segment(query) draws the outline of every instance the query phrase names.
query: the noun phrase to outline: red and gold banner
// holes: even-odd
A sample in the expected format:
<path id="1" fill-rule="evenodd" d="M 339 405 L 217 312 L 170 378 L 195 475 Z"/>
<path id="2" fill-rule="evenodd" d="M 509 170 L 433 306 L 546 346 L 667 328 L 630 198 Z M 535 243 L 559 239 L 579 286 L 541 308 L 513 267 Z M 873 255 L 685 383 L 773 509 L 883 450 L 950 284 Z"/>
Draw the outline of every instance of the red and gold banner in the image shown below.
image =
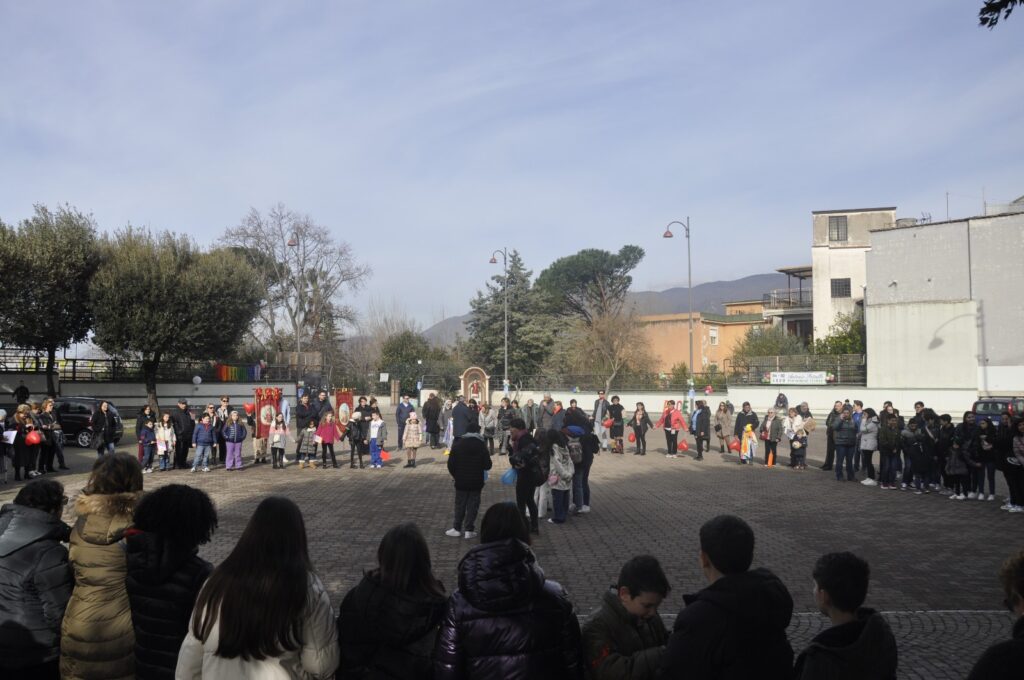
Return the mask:
<path id="1" fill-rule="evenodd" d="M 351 389 L 335 389 L 335 409 L 340 409 L 341 404 L 347 404 L 350 412 L 354 409 L 353 393 Z"/>
<path id="2" fill-rule="evenodd" d="M 255 415 L 256 425 L 254 437 L 258 439 L 266 439 L 269 435 L 269 431 L 279 410 L 282 394 L 281 388 L 268 387 L 255 389 L 255 399 L 256 411 Z"/>

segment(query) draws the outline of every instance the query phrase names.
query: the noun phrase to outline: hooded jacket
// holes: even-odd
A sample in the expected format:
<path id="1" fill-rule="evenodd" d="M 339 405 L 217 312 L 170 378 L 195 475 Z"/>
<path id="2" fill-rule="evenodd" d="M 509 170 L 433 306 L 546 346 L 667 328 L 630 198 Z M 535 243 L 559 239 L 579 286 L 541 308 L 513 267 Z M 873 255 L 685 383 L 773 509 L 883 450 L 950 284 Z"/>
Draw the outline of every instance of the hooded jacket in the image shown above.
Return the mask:
<path id="1" fill-rule="evenodd" d="M 1013 680 L 1019 677 L 1020 670 L 1024 664 L 1024 617 L 1019 617 L 1013 627 L 1013 636 L 1011 640 L 998 643 L 990 647 L 977 662 L 967 680 Z"/>
<path id="2" fill-rule="evenodd" d="M 433 654 L 439 627 L 445 611 L 446 597 L 428 595 L 414 596 L 398 593 L 382 586 L 377 575 L 372 572 L 365 575 L 360 583 L 347 593 L 342 603 L 337 623 L 342 659 L 336 678 L 375 680 L 391 679 L 400 680 L 426 680 L 432 677 Z"/>
<path id="3" fill-rule="evenodd" d="M 74 584 L 66 550 L 60 543 L 67 540 L 70 528 L 58 518 L 39 509 L 8 503 L 0 509 L 0 669 L 18 669 L 50 662 L 59 656 L 61 622 Z"/>
<path id="4" fill-rule="evenodd" d="M 580 656 L 580 628 L 571 603 L 560 585 L 545 578 L 529 546 L 515 539 L 477 545 L 459 563 L 459 588 L 449 599 L 438 639 L 434 665 L 436 680 L 476 679 L 529 680 L 583 679 L 583 668 Z"/>
<path id="5" fill-rule="evenodd" d="M 138 495 L 134 493 L 80 495 L 75 506 L 78 519 L 71 533 L 69 554 L 75 577 L 75 586 L 64 617 L 62 630 L 60 672 L 64 680 L 81 679 L 111 680 L 134 677 L 134 631 L 125 581 L 127 572 L 126 557 L 121 541 L 125 531 L 131 523 Z"/>
<path id="6" fill-rule="evenodd" d="M 661 676 L 667 680 L 685 676 L 688 680 L 714 679 L 719 680 L 742 680 L 752 678 L 760 680 L 789 680 L 792 675 L 793 652 L 785 633 L 792 615 L 792 599 L 784 584 L 768 570 L 762 568 L 722 577 L 698 593 L 684 596 L 686 606 L 676 619 Z"/>
<path id="7" fill-rule="evenodd" d="M 212 564 L 198 557 L 196 548 L 182 547 L 158 534 L 129 529 L 126 533 L 127 561 L 128 574 L 126 582 L 136 639 L 135 649 L 136 677 L 140 680 L 152 678 L 173 678 L 179 650 L 187 632 L 191 614 L 199 592 L 213 568 Z"/>
<path id="8" fill-rule="evenodd" d="M 641 619 L 628 613 L 618 597 L 617 591 L 614 587 L 604 592 L 600 609 L 584 624 L 582 633 L 589 671 L 593 680 L 653 680 L 656 676 L 666 651 L 668 633 L 660 616 L 656 614 L 646 619 Z"/>
<path id="9" fill-rule="evenodd" d="M 482 437 L 476 433 L 470 433 L 461 437 L 453 445 L 447 463 L 449 474 L 453 477 L 455 489 L 465 491 L 480 491 L 484 485 L 484 471 L 492 469 L 492 461 L 486 445 Z"/>
<path id="10" fill-rule="evenodd" d="M 869 608 L 863 608 L 857 612 L 857 620 L 829 628 L 816 636 L 796 660 L 794 680 L 895 680 L 897 665 L 897 647 L 892 631 L 882 615 Z"/>

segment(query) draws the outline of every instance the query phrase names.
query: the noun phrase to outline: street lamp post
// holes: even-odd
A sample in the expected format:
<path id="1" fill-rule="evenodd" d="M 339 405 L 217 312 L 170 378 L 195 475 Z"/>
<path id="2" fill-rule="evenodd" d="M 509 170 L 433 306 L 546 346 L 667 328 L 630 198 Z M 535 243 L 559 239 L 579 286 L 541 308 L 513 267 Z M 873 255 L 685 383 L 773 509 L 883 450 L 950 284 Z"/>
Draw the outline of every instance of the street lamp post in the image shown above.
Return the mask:
<path id="1" fill-rule="evenodd" d="M 508 256 L 507 247 L 503 247 L 502 249 L 494 251 L 490 260 L 490 264 L 497 264 L 496 255 L 500 253 L 503 257 L 504 287 L 504 367 L 503 394 L 508 388 L 509 383 L 508 368 Z"/>
<path id="2" fill-rule="evenodd" d="M 687 243 L 688 287 L 688 316 L 689 338 L 689 362 L 690 384 L 693 384 L 694 367 L 693 358 L 693 347 L 694 343 L 693 332 L 693 320 L 692 315 L 693 311 L 692 300 L 692 273 L 690 239 L 690 230 L 689 217 L 687 216 L 685 223 L 675 220 L 667 224 L 663 238 L 674 238 L 670 228 L 674 224 L 681 226 L 684 230 Z M 693 405 L 691 402 L 690 407 L 692 412 Z"/>

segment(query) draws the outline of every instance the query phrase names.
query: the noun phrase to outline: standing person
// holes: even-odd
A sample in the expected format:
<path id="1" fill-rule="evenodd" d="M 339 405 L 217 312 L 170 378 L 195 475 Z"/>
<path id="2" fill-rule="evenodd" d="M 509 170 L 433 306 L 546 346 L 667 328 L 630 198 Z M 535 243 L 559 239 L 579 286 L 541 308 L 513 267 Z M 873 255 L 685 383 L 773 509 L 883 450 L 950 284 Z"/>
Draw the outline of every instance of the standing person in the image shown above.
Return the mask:
<path id="1" fill-rule="evenodd" d="M 575 426 L 585 430 L 593 428 L 589 417 L 582 409 L 578 407 L 578 403 L 576 399 L 571 399 L 569 408 L 565 412 L 563 422 L 565 427 Z"/>
<path id="2" fill-rule="evenodd" d="M 970 450 L 967 445 L 957 439 L 958 434 L 954 432 L 946 464 L 946 474 L 952 489 L 951 500 L 966 500 L 970 487 L 969 477 L 972 463 L 970 456 Z M 880 437 L 880 447 L 882 442 Z"/>
<path id="3" fill-rule="evenodd" d="M 844 409 L 844 405 L 842 401 L 835 401 L 833 409 L 828 415 L 825 420 L 826 434 L 826 458 L 821 470 L 832 470 L 835 457 L 835 451 L 834 430 L 832 426 L 835 421 L 839 420 L 840 416 Z"/>
<path id="4" fill-rule="evenodd" d="M 196 450 L 191 471 L 193 473 L 200 469 L 204 472 L 209 472 L 209 460 L 212 449 L 216 442 L 216 432 L 211 423 L 211 417 L 209 413 L 202 414 L 200 423 L 194 429 L 193 434 L 192 443 Z"/>
<path id="5" fill-rule="evenodd" d="M 499 440 L 499 455 L 506 455 L 508 448 L 508 442 L 510 434 L 510 425 L 512 420 L 517 417 L 509 399 L 507 397 L 501 399 L 499 407 L 496 416 L 496 421 Z"/>
<path id="6" fill-rule="evenodd" d="M 662 670 L 661 678 L 709 679 L 714 678 L 757 678 L 761 680 L 789 680 L 792 674 L 793 652 L 785 633 L 792 616 L 793 601 L 784 584 L 766 568 L 750 569 L 754 551 L 754 534 L 749 525 L 738 516 L 720 515 L 705 523 L 700 530 L 699 565 L 709 585 L 701 591 L 683 598 L 687 605 L 676 618 Z"/>
<path id="7" fill-rule="evenodd" d="M 222 446 L 220 443 L 224 421 L 219 421 L 216 415 L 216 407 L 212 404 L 207 404 L 204 411 L 199 416 L 200 422 L 204 416 L 208 416 L 214 435 L 213 443 L 210 448 L 209 463 L 216 466 L 219 460 L 223 464 L 226 459 L 226 445 Z"/>
<path id="8" fill-rule="evenodd" d="M 154 422 L 151 418 L 146 420 L 140 433 L 140 444 L 143 449 L 143 459 L 142 463 L 143 469 L 143 473 L 150 473 L 154 471 L 152 466 L 156 449 L 156 435 L 154 427 Z"/>
<path id="9" fill-rule="evenodd" d="M 551 429 L 555 412 L 555 404 L 550 393 L 544 393 L 543 398 L 538 406 L 536 426 L 536 429 L 545 431 Z"/>
<path id="10" fill-rule="evenodd" d="M 527 511 L 529 511 L 529 525 L 532 533 L 539 534 L 539 521 L 537 505 L 534 499 L 534 492 L 538 485 L 547 481 L 543 474 L 538 457 L 539 449 L 524 420 L 516 417 L 510 424 L 510 448 L 509 463 L 517 472 L 515 485 L 517 506 L 524 522 L 527 522 Z"/>
<path id="11" fill-rule="evenodd" d="M 562 402 L 559 399 L 554 402 L 554 408 L 551 420 L 551 429 L 562 430 L 565 426 L 565 413 Z"/>
<path id="12" fill-rule="evenodd" d="M 429 445 L 432 451 L 437 448 L 439 443 L 439 436 L 442 430 L 439 420 L 443 406 L 435 393 L 430 393 L 421 410 L 421 411 Z"/>
<path id="13" fill-rule="evenodd" d="M 430 553 L 425 539 L 416 524 L 409 522 L 392 527 L 383 537 L 377 551 L 377 567 L 365 573 L 361 581 L 346 594 L 340 608 L 337 624 L 339 634 L 341 662 L 337 677 L 370 680 L 376 678 L 399 678 L 407 680 L 431 680 L 433 676 L 433 654 L 447 599 L 443 585 L 432 571 Z"/>
<path id="14" fill-rule="evenodd" d="M 189 450 L 192 442 L 195 423 L 188 408 L 188 402 L 184 399 L 179 399 L 177 403 L 177 409 L 172 413 L 171 417 L 174 427 L 175 439 L 174 462 L 173 469 L 186 469 Z"/>
<path id="15" fill-rule="evenodd" d="M 405 449 L 407 461 L 404 468 L 416 468 L 416 461 L 417 449 L 423 444 L 423 434 L 420 428 L 420 423 L 417 415 L 414 411 L 409 413 L 402 439 L 399 443 L 400 448 Z"/>
<path id="16" fill-rule="evenodd" d="M 453 405 L 451 399 L 446 399 L 439 417 L 438 423 L 441 434 L 441 445 L 445 449 L 446 455 L 450 450 L 454 440 L 453 431 Z"/>
<path id="17" fill-rule="evenodd" d="M 22 481 L 21 470 L 24 469 L 25 475 L 25 480 L 33 479 L 39 475 L 37 469 L 37 461 L 40 445 L 30 445 L 26 439 L 29 433 L 36 429 L 36 424 L 31 415 L 30 405 L 26 404 L 21 404 L 16 407 L 14 416 L 15 436 L 13 446 L 14 455 L 13 460 L 13 465 L 15 473 L 15 481 Z"/>
<path id="18" fill-rule="evenodd" d="M 327 455 L 330 454 L 331 462 L 334 469 L 338 468 L 334 448 L 335 441 L 339 441 L 344 434 L 337 423 L 333 412 L 327 412 L 321 419 L 316 430 L 316 436 L 319 440 L 321 451 L 322 465 L 322 469 L 327 470 Z"/>
<path id="19" fill-rule="evenodd" d="M 160 680 L 173 678 L 180 647 L 187 634 L 189 619 L 201 588 L 213 569 L 213 565 L 198 556 L 198 547 L 209 542 L 218 524 L 217 514 L 211 499 L 204 491 L 182 484 L 170 484 L 143 496 L 135 511 L 133 527 L 125 532 L 127 563 L 126 585 L 136 639 L 134 650 L 137 680 Z"/>
<path id="20" fill-rule="evenodd" d="M 495 438 L 497 431 L 497 419 L 495 411 L 491 405 L 485 403 L 481 405 L 478 419 L 480 430 L 488 447 L 490 455 L 494 455 L 495 451 Z"/>
<path id="21" fill-rule="evenodd" d="M 1024 512 L 1024 418 L 1018 418 L 1008 429 L 1012 430 L 1011 451 L 1005 462 L 1004 474 L 1009 488 L 1009 498 L 1002 508 L 1012 513 Z"/>
<path id="22" fill-rule="evenodd" d="M 98 456 L 110 454 L 115 452 L 116 421 L 107 401 L 101 401 L 99 406 L 93 414 L 90 421 L 90 427 L 92 431 Z"/>
<path id="23" fill-rule="evenodd" d="M 590 513 L 591 494 L 589 479 L 590 472 L 600 445 L 599 438 L 592 432 L 589 421 L 580 439 L 581 455 L 581 461 L 574 464 L 574 472 L 572 482 L 572 502 L 569 508 L 581 514 Z"/>
<path id="24" fill-rule="evenodd" d="M 298 405 L 296 407 L 296 432 L 300 434 L 308 429 L 310 422 L 313 422 L 315 427 L 316 416 L 314 408 L 310 403 L 310 397 L 308 393 L 304 393 L 300 398 Z M 297 461 L 299 458 L 299 442 L 297 437 L 296 446 L 296 453 Z M 365 405 L 365 398 L 360 398 L 359 403 L 361 407 Z"/>
<path id="25" fill-rule="evenodd" d="M 581 656 L 579 623 L 570 600 L 560 585 L 545 578 L 530 547 L 530 536 L 515 505 L 499 503 L 490 507 L 483 518 L 480 545 L 471 548 L 458 564 L 458 588 L 449 599 L 439 633 L 434 665 L 434 679 L 439 680 L 488 680 L 500 678 L 528 678 L 532 680 L 583 680 L 584 672 Z"/>
<path id="26" fill-rule="evenodd" d="M 660 428 L 664 428 L 664 432 L 666 440 L 666 457 L 670 458 L 675 457 L 678 445 L 677 441 L 678 433 L 683 428 L 683 424 L 680 420 L 679 413 L 675 408 L 675 401 L 670 399 L 665 402 L 662 414 L 655 427 Z"/>
<path id="27" fill-rule="evenodd" d="M 799 441 L 797 434 L 798 431 L 802 432 L 802 420 L 796 407 L 790 407 L 783 424 L 784 435 L 789 442 L 790 448 L 790 462 L 789 467 L 792 469 L 800 469 L 800 456 L 802 445 Z"/>
<path id="28" fill-rule="evenodd" d="M 897 667 L 897 645 L 893 634 L 884 617 L 873 609 L 863 607 L 869 586 L 870 570 L 866 561 L 849 552 L 823 554 L 818 560 L 813 571 L 815 601 L 820 613 L 829 618 L 832 626 L 816 636 L 796 660 L 794 675 L 795 680 L 829 680 L 841 678 L 855 678 L 865 680 L 895 680 Z"/>
<path id="29" fill-rule="evenodd" d="M 633 416 L 626 425 L 632 428 L 635 440 L 635 455 L 646 455 L 646 432 L 654 427 L 647 412 L 643 402 L 637 402 Z"/>
<path id="30" fill-rule="evenodd" d="M 314 416 L 318 423 L 323 420 L 326 415 L 334 412 L 333 406 L 331 405 L 328 393 L 326 389 L 320 389 L 317 394 L 317 400 L 312 406 Z"/>
<path id="31" fill-rule="evenodd" d="M 611 443 L 613 453 L 624 454 L 623 440 L 624 422 L 623 414 L 625 408 L 621 405 L 619 396 L 613 396 L 611 400 L 611 404 L 607 409 L 607 416 L 613 421 L 608 433 Z"/>
<path id="32" fill-rule="evenodd" d="M 956 426 L 951 440 L 950 457 L 954 457 L 966 466 L 965 479 L 961 480 L 961 485 L 967 487 L 962 489 L 960 494 L 954 494 L 965 497 L 962 499 L 974 499 L 975 495 L 972 485 L 972 476 L 976 467 L 975 454 L 975 449 L 977 445 L 977 427 L 975 423 L 975 413 L 968 411 L 963 414 L 962 422 Z M 949 465 L 955 468 L 959 467 L 959 463 L 955 462 Z"/>
<path id="33" fill-rule="evenodd" d="M 20 489 L 13 502 L 0 508 L 0 606 L 0 674 L 7 680 L 59 680 L 60 635 L 61 623 L 74 583 L 67 550 L 61 543 L 68 540 L 70 529 L 60 518 L 67 501 L 63 485 L 53 479 L 34 479 Z"/>
<path id="34" fill-rule="evenodd" d="M 200 592 L 178 657 L 175 678 L 332 678 L 338 665 L 339 655 L 335 617 L 325 587 L 310 563 L 305 525 L 299 507 L 287 497 L 271 496 L 260 503 L 231 553 L 216 567 Z"/>
<path id="35" fill-rule="evenodd" d="M 132 525 L 135 507 L 141 495 L 144 482 L 137 456 L 116 453 L 97 458 L 85 488 L 76 500 L 75 509 L 78 519 L 71 533 L 69 556 L 75 575 L 75 586 L 62 622 L 60 672 L 64 680 L 81 679 L 111 680 L 135 678 L 134 652 L 135 636 L 126 586 L 127 564 L 123 540 L 126 530 Z"/>
<path id="36" fill-rule="evenodd" d="M 999 576 L 1005 597 L 1004 604 L 1015 618 L 1012 630 L 1012 639 L 998 643 L 988 648 L 974 666 L 967 680 L 1019 680 L 1021 667 L 1024 667 L 1024 549 L 1005 560 L 1000 570 Z"/>
<path id="37" fill-rule="evenodd" d="M 369 454 L 368 439 L 368 430 L 372 414 L 365 397 L 359 397 L 358 404 L 350 419 L 349 427 L 347 434 L 350 444 L 350 469 L 355 469 L 355 458 L 358 454 L 359 469 L 363 469 L 363 456 Z"/>
<path id="38" fill-rule="evenodd" d="M 877 486 L 876 471 L 872 461 L 874 451 L 878 449 L 878 436 L 880 429 L 879 419 L 875 410 L 869 407 L 862 411 L 859 429 L 858 445 L 862 464 L 866 477 L 861 483 L 867 486 Z"/>
<path id="39" fill-rule="evenodd" d="M 276 414 L 274 422 L 269 431 L 272 462 L 272 469 L 284 469 L 284 454 L 287 445 L 288 429 L 287 421 L 281 412 Z"/>
<path id="40" fill-rule="evenodd" d="M 476 423 L 470 423 L 465 434 L 454 442 L 447 464 L 448 471 L 452 478 L 455 490 L 453 527 L 445 532 L 447 536 L 455 538 L 462 536 L 467 539 L 476 538 L 475 523 L 480 504 L 481 492 L 485 482 L 485 472 L 492 468 L 492 461 Z"/>
<path id="41" fill-rule="evenodd" d="M 470 424 L 475 424 L 478 432 L 480 426 L 478 416 L 470 407 L 465 400 L 461 394 L 452 408 L 452 435 L 453 441 L 458 439 L 468 432 Z"/>
<path id="42" fill-rule="evenodd" d="M 943 488 L 940 492 L 943 495 L 948 496 L 952 495 L 953 482 L 947 471 L 948 461 L 951 455 L 952 440 L 955 431 L 950 414 L 942 414 L 938 420 L 938 436 L 936 446 L 937 461 L 940 466 Z"/>
<path id="43" fill-rule="evenodd" d="M 404 440 L 404 432 L 409 415 L 416 409 L 410 402 L 409 395 L 403 395 L 396 409 L 396 421 L 399 446 Z"/>
<path id="44" fill-rule="evenodd" d="M 368 445 L 371 458 L 371 468 L 379 469 L 383 468 L 382 452 L 385 448 L 387 435 L 387 429 L 379 411 L 373 411 L 371 414 L 371 420 L 369 424 L 367 445 Z"/>
<path id="45" fill-rule="evenodd" d="M 176 437 L 174 425 L 170 412 L 165 411 L 161 415 L 160 422 L 154 427 L 156 442 L 156 451 L 159 457 L 159 471 L 165 471 L 173 467 L 173 457 L 176 446 Z"/>
<path id="46" fill-rule="evenodd" d="M 856 428 L 850 416 L 850 411 L 846 409 L 841 409 L 837 417 L 832 419 L 827 426 L 829 431 L 828 436 L 833 452 L 835 467 L 835 477 L 837 481 L 844 481 L 843 473 L 844 463 L 846 470 L 846 481 L 856 481 L 853 459 L 857 441 Z"/>
<path id="47" fill-rule="evenodd" d="M 765 452 L 765 467 L 774 467 L 777 463 L 777 446 L 783 435 L 783 420 L 777 416 L 774 408 L 770 408 L 767 412 L 765 418 L 760 427 L 760 434 L 761 438 L 764 442 Z"/>
<path id="48" fill-rule="evenodd" d="M 747 425 L 750 425 L 752 430 L 756 431 L 760 422 L 758 416 L 753 412 L 749 402 L 743 402 L 740 413 L 735 414 L 734 423 L 732 433 L 738 440 L 742 441 Z"/>
<path id="49" fill-rule="evenodd" d="M 41 429 L 45 435 L 43 464 L 40 465 L 40 471 L 55 472 L 53 465 L 55 457 L 61 470 L 69 470 L 65 463 L 63 450 L 64 446 L 64 440 L 61 419 L 55 408 L 55 401 L 51 398 L 46 398 L 43 402 L 40 417 Z"/>
<path id="50" fill-rule="evenodd" d="M 880 459 L 880 488 L 886 490 L 897 489 L 897 467 L 902 444 L 900 433 L 898 429 L 898 421 L 893 415 L 883 413 L 878 434 L 878 443 Z"/>
<path id="51" fill-rule="evenodd" d="M 316 434 L 316 422 L 313 418 L 306 420 L 306 428 L 297 432 L 297 444 L 296 459 L 299 465 L 300 469 L 304 469 L 308 462 L 309 468 L 316 469 L 316 453 L 317 449 Z"/>
<path id="52" fill-rule="evenodd" d="M 974 452 L 974 460 L 981 464 L 973 470 L 972 491 L 977 491 L 977 500 L 986 500 L 984 490 L 987 477 L 989 492 L 987 500 L 991 501 L 995 500 L 994 486 L 995 482 L 997 438 L 997 429 L 989 418 L 984 418 L 979 421 Z"/>
<path id="53" fill-rule="evenodd" d="M 211 420 L 217 435 L 216 453 L 217 459 L 222 464 L 226 464 L 227 445 L 223 433 L 223 428 L 229 419 L 232 411 L 229 398 L 226 394 L 220 397 L 219 404 L 215 411 Z"/>
<path id="54" fill-rule="evenodd" d="M 699 400 L 696 405 L 694 436 L 697 450 L 696 461 L 702 461 L 704 450 L 710 451 L 711 415 L 710 409 L 705 400 Z"/>
<path id="55" fill-rule="evenodd" d="M 552 517 L 548 519 L 548 523 L 563 524 L 568 517 L 570 500 L 574 471 L 574 465 L 569 455 L 566 436 L 560 431 L 552 429 L 548 433 L 548 440 L 551 444 L 549 485 L 551 490 L 552 500 Z"/>
<path id="56" fill-rule="evenodd" d="M 591 418 L 594 424 L 594 431 L 601 443 L 601 448 L 606 451 L 609 449 L 609 428 L 604 426 L 604 421 L 606 420 L 610 404 L 605 397 L 605 390 L 599 390 L 595 402 Z"/>
<path id="57" fill-rule="evenodd" d="M 532 433 L 537 429 L 538 409 L 532 398 L 528 398 L 523 409 L 523 418 L 528 430 Z"/>
<path id="58" fill-rule="evenodd" d="M 741 435 L 740 464 L 753 465 L 757 455 L 757 446 L 758 436 L 755 432 L 752 425 L 746 424 Z"/>
<path id="59" fill-rule="evenodd" d="M 725 402 L 720 402 L 717 410 L 714 416 L 714 429 L 719 442 L 721 454 L 726 452 L 734 432 L 735 420 L 734 416 Z"/>
<path id="60" fill-rule="evenodd" d="M 138 445 L 138 458 L 140 463 L 143 463 L 144 455 L 141 439 L 142 433 L 146 420 L 152 419 L 155 420 L 155 416 L 151 405 L 147 403 L 141 408 L 139 413 L 136 418 L 135 425 L 135 434 Z"/>
<path id="61" fill-rule="evenodd" d="M 655 680 L 665 655 L 668 633 L 657 609 L 670 591 L 669 583 L 657 559 L 647 554 L 631 558 L 622 568 L 616 584 L 604 592 L 599 610 L 584 624 L 582 631 L 584 649 L 593 680 Z"/>
<path id="62" fill-rule="evenodd" d="M 229 419 L 224 425 L 222 429 L 222 435 L 226 443 L 227 451 L 225 466 L 226 470 L 240 470 L 243 468 L 242 455 L 242 443 L 246 438 L 248 434 L 247 430 L 237 411 L 233 410 L 230 414 Z"/>

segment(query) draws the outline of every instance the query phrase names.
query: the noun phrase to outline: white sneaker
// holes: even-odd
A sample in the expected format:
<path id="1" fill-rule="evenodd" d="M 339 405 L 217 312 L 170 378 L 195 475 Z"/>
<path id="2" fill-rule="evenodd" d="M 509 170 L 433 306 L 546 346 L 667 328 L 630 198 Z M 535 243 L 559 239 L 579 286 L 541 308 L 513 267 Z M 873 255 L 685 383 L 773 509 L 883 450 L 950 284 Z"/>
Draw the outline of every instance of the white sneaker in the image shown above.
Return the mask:
<path id="1" fill-rule="evenodd" d="M 1020 513 L 1024 512 L 1024 507 L 1020 506 L 1012 506 L 1008 511 L 1008 512 L 1013 513 Z"/>
<path id="2" fill-rule="evenodd" d="M 192 467 L 191 469 L 191 473 L 193 473 L 197 472 L 197 468 L 196 467 Z"/>
<path id="3" fill-rule="evenodd" d="M 961 501 L 966 500 L 967 500 L 967 496 L 961 493 L 960 495 L 954 497 L 956 498 L 956 499 Z"/>
<path id="4" fill-rule="evenodd" d="M 570 503 L 569 508 L 569 512 L 571 513 L 576 511 L 576 506 L 574 503 Z"/>
<path id="5" fill-rule="evenodd" d="M 986 499 L 985 495 L 982 491 L 977 494 L 977 500 L 981 501 L 985 501 Z"/>
<path id="6" fill-rule="evenodd" d="M 458 538 L 462 536 L 462 532 L 453 528 L 451 528 L 445 532 L 445 535 L 449 537 Z"/>
<path id="7" fill-rule="evenodd" d="M 967 499 L 971 499 L 971 500 L 975 499 L 976 495 L 974 492 L 969 492 L 966 497 Z"/>
<path id="8" fill-rule="evenodd" d="M 210 468 L 208 467 L 204 467 L 202 471 L 205 473 L 208 473 L 210 470 Z"/>
<path id="9" fill-rule="evenodd" d="M 146 468 L 142 470 L 142 474 L 146 474 L 150 472 L 151 472 L 151 470 L 147 468 Z"/>
<path id="10" fill-rule="evenodd" d="M 1000 506 L 1000 510 L 1008 510 L 1014 506 L 1008 502 L 1007 502 Z"/>
<path id="11" fill-rule="evenodd" d="M 988 501 L 994 501 L 996 500 L 996 496 L 993 494 L 989 494 L 987 498 Z"/>
<path id="12" fill-rule="evenodd" d="M 861 484 L 867 486 L 877 486 L 877 482 L 871 478 L 867 478 L 863 480 L 862 479 Z"/>
<path id="13" fill-rule="evenodd" d="M 477 532 L 467 531 L 464 535 L 465 540 L 466 539 L 472 539 L 476 537 L 478 535 Z"/>
<path id="14" fill-rule="evenodd" d="M 583 505 L 580 510 L 580 512 L 584 514 L 588 513 L 592 510 L 591 509 L 589 505 Z"/>

